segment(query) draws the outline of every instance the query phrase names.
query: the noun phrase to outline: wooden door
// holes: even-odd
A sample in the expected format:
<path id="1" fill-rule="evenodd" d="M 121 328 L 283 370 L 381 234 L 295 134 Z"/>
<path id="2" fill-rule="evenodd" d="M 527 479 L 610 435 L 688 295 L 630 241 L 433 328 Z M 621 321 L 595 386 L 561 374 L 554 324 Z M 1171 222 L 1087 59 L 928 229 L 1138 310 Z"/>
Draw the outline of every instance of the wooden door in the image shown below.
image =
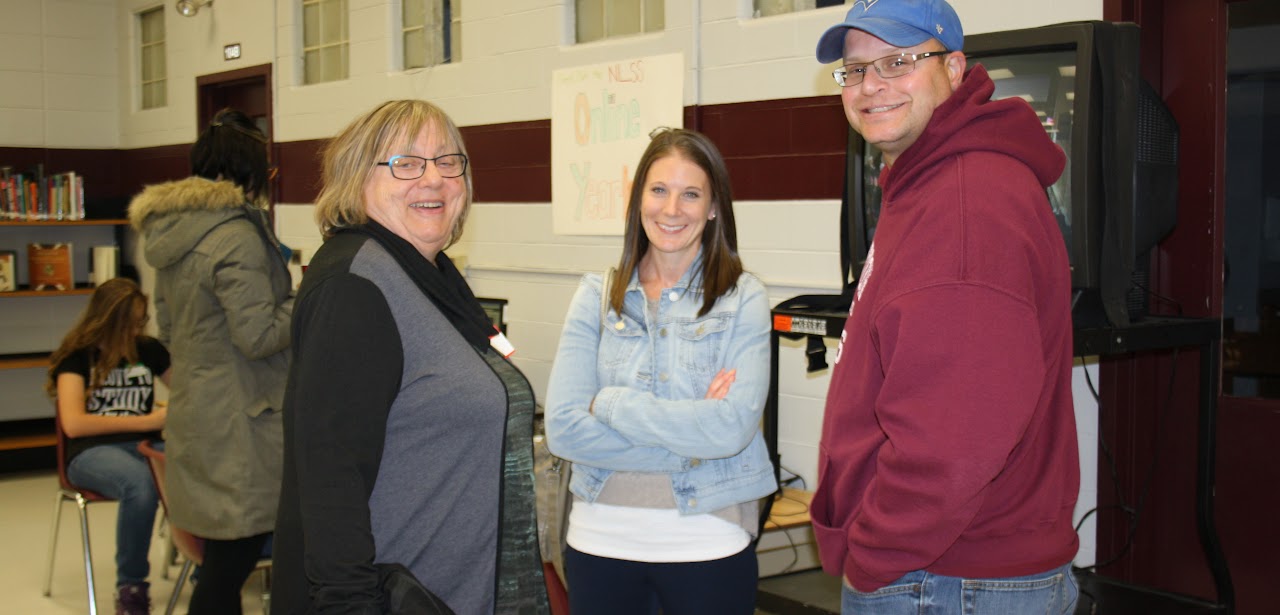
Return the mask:
<path id="1" fill-rule="evenodd" d="M 268 138 L 268 157 L 275 164 L 279 157 L 273 133 L 272 78 L 272 65 L 265 64 L 230 71 L 197 77 L 197 132 L 203 129 L 220 109 L 230 107 L 240 110 L 253 119 Z M 269 198 L 272 205 L 279 200 L 279 182 L 271 182 Z"/>

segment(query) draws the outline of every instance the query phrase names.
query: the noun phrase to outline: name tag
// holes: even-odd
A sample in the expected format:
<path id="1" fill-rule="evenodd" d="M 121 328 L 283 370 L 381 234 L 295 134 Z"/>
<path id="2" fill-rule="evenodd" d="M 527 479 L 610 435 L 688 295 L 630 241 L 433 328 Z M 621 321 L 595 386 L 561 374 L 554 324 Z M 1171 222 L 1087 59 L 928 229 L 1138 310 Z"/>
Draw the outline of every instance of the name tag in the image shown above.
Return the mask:
<path id="1" fill-rule="evenodd" d="M 509 358 L 514 354 L 515 350 L 514 346 L 508 340 L 503 333 L 499 331 L 494 335 L 489 338 L 491 347 L 505 358 Z"/>

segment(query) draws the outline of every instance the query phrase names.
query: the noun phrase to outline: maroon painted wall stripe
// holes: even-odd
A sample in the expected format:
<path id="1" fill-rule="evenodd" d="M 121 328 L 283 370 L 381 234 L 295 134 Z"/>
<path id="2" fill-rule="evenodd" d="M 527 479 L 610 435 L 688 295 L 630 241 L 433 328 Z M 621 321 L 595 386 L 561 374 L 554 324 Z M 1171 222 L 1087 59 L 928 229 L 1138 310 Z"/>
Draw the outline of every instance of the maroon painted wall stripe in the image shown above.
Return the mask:
<path id="1" fill-rule="evenodd" d="M 767 200 L 840 198 L 847 127 L 837 96 L 827 96 L 689 107 L 684 112 L 685 125 L 705 132 L 720 147 L 730 170 L 736 200 Z M 528 121 L 460 127 L 472 158 L 476 201 L 545 203 L 551 200 L 551 128 L 549 120 Z M 126 150 L 84 150 L 0 147 L 0 163 L 23 171 L 41 161 L 49 172 L 75 170 L 85 175 L 89 200 L 126 201 L 145 185 L 187 176 L 190 144 Z M 275 142 L 271 157 L 280 170 L 274 196 L 278 203 L 313 203 L 320 187 L 320 153 L 326 139 Z"/>

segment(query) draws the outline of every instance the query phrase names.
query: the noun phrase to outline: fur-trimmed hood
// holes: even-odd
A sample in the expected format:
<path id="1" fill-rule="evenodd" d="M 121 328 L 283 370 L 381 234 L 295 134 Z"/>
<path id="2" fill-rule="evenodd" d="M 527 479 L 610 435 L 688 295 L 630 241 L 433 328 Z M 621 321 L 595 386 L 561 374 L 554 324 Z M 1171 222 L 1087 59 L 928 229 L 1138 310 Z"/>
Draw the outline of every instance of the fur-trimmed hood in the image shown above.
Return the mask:
<path id="1" fill-rule="evenodd" d="M 248 217 L 250 207 L 254 207 L 246 198 L 242 190 L 232 182 L 208 179 L 193 176 L 181 180 L 148 186 L 130 202 L 128 214 L 131 225 L 143 235 L 146 260 L 155 267 L 160 268 L 172 264 L 191 251 L 209 231 L 228 220 L 238 217 Z"/>

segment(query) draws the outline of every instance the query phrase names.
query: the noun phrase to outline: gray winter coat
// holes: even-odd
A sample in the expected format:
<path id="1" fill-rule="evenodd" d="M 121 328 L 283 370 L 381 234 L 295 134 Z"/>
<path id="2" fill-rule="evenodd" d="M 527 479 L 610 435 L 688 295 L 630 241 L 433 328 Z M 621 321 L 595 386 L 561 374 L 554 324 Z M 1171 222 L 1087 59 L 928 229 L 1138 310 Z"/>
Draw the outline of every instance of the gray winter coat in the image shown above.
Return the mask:
<path id="1" fill-rule="evenodd" d="M 289 272 L 262 210 L 252 205 L 233 183 L 194 177 L 148 187 L 131 202 L 129 215 L 132 226 L 142 233 L 146 261 L 158 271 L 154 296 L 160 338 L 173 355 L 170 406 L 165 431 L 168 472 L 166 479 L 168 513 L 174 525 L 202 537 L 229 540 L 271 531 L 274 525 L 282 472 L 282 406 L 289 361 L 289 339 L 292 304 Z"/>

